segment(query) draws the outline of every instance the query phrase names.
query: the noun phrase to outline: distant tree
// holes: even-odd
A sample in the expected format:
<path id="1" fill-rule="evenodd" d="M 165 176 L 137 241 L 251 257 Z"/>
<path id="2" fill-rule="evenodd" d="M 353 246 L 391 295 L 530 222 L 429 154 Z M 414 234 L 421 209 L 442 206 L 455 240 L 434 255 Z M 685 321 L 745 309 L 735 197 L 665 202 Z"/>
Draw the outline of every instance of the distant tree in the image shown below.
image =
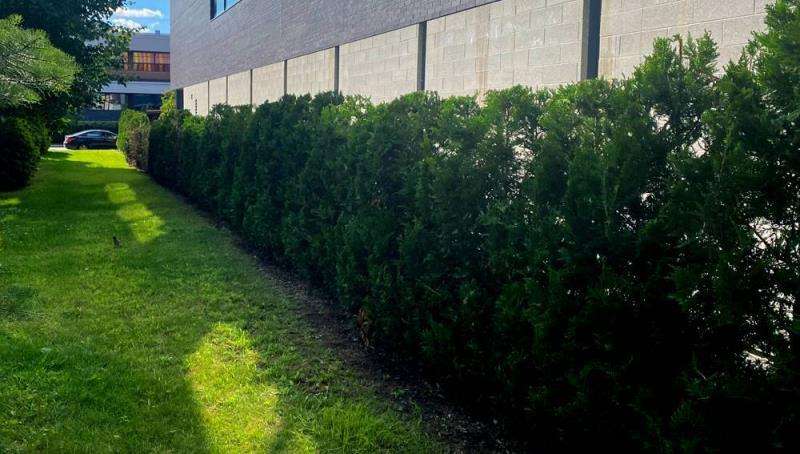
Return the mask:
<path id="1" fill-rule="evenodd" d="M 21 28 L 22 18 L 16 14 L 5 19 L 0 19 L 0 109 L 10 108 L 28 105 L 41 101 L 43 97 L 63 94 L 70 89 L 78 69 L 72 57 L 52 45 L 44 32 L 37 30 L 29 30 Z"/>
<path id="2" fill-rule="evenodd" d="M 115 79 L 112 69 L 122 67 L 122 56 L 129 46 L 131 30 L 112 24 L 109 19 L 116 9 L 126 5 L 128 0 L 1 0 L 0 5 L 0 18 L 15 14 L 22 16 L 25 28 L 44 30 L 55 47 L 73 57 L 78 67 L 74 83 L 69 91 L 46 99 L 47 114 L 51 119 L 60 117 L 67 113 L 92 104 L 104 85 Z"/>

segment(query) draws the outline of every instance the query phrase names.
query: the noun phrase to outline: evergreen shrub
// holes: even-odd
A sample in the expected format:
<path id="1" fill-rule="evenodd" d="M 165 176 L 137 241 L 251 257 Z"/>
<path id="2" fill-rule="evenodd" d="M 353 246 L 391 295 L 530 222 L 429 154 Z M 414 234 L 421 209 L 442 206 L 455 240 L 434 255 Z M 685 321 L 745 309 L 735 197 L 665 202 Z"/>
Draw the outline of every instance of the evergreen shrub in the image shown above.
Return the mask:
<path id="1" fill-rule="evenodd" d="M 151 132 L 150 172 L 156 180 L 183 194 L 224 221 L 261 254 L 299 272 L 335 297 L 356 318 L 366 341 L 418 359 L 430 373 L 449 384 L 450 391 L 505 416 L 534 446 L 589 449 L 610 446 L 641 451 L 790 451 L 798 449 L 800 391 L 800 309 L 800 91 L 800 14 L 797 0 L 781 0 L 769 9 L 768 28 L 720 78 L 716 71 L 717 48 L 710 39 L 658 39 L 653 52 L 627 81 L 593 80 L 538 92 L 521 87 L 489 93 L 481 103 L 470 97 L 443 99 L 432 93 L 416 93 L 376 106 L 361 98 L 335 95 L 289 96 L 256 109 L 216 107 L 206 119 L 172 110 L 155 122 Z"/>
<path id="2" fill-rule="evenodd" d="M 47 152 L 49 145 L 49 134 L 43 121 L 36 115 L 14 113 L 4 114 L 0 113 L 0 191 L 8 191 L 20 189 L 27 185 L 35 173 L 42 155 Z"/>
<path id="3" fill-rule="evenodd" d="M 150 121 L 146 113 L 130 109 L 126 109 L 121 114 L 119 124 L 119 131 L 117 137 L 117 148 L 123 152 L 129 164 L 135 167 L 143 170 L 147 170 L 147 155 L 149 147 L 150 125 Z"/>

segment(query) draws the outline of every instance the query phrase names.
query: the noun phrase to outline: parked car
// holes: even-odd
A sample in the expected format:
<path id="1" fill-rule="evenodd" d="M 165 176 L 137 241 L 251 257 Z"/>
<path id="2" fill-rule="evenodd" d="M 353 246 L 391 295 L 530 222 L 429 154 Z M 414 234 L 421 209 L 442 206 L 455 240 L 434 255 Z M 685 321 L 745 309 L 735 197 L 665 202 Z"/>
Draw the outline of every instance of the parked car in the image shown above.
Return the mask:
<path id="1" fill-rule="evenodd" d="M 88 130 L 65 136 L 64 144 L 65 148 L 70 149 L 92 148 L 99 149 L 111 149 L 116 148 L 117 135 L 112 132 L 104 130 Z"/>

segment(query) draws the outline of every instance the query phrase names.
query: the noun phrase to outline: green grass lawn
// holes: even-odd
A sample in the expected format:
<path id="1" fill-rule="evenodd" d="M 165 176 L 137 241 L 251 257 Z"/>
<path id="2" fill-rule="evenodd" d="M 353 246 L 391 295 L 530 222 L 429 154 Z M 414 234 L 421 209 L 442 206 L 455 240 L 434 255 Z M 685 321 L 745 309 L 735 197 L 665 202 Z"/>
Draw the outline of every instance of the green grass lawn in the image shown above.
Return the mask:
<path id="1" fill-rule="evenodd" d="M 422 430 L 419 418 L 401 415 L 323 345 L 294 309 L 292 300 L 275 288 L 259 269 L 256 261 L 236 247 L 234 239 L 142 174 L 128 168 L 119 152 L 49 152 L 31 186 L 22 192 L 0 194 L 0 451 L 93 452 L 415 452 L 444 450 Z M 122 242 L 119 249 L 112 243 L 114 235 Z"/>

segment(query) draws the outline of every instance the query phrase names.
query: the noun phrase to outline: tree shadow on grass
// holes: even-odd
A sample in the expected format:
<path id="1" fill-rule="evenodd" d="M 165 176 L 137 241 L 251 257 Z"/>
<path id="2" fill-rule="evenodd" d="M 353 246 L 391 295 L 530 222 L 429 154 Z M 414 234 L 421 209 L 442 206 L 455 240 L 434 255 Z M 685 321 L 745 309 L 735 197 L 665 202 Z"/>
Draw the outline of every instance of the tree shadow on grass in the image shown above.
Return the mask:
<path id="1" fill-rule="evenodd" d="M 377 450 L 423 451 L 435 447 L 412 421 L 402 420 L 371 392 L 369 386 L 316 340 L 312 329 L 294 314 L 292 299 L 274 289 L 260 274 L 256 260 L 239 250 L 230 234 L 215 228 L 194 210 L 135 170 L 125 167 L 118 154 L 99 152 L 70 153 L 50 152 L 31 189 L 10 195 L 18 199 L 13 217 L 3 216 L 9 209 L 0 204 L 0 231 L 4 237 L 7 273 L 0 275 L 0 291 L 20 285 L 36 292 L 35 303 L 26 302 L 34 316 L 0 318 L 0 398 L 0 427 L 0 447 L 30 449 L 97 447 L 112 451 L 310 451 L 373 452 Z"/>
<path id="2" fill-rule="evenodd" d="M 64 150 L 56 151 L 51 149 L 43 156 L 45 160 L 54 161 L 64 161 L 69 160 L 70 154 L 69 152 Z"/>

